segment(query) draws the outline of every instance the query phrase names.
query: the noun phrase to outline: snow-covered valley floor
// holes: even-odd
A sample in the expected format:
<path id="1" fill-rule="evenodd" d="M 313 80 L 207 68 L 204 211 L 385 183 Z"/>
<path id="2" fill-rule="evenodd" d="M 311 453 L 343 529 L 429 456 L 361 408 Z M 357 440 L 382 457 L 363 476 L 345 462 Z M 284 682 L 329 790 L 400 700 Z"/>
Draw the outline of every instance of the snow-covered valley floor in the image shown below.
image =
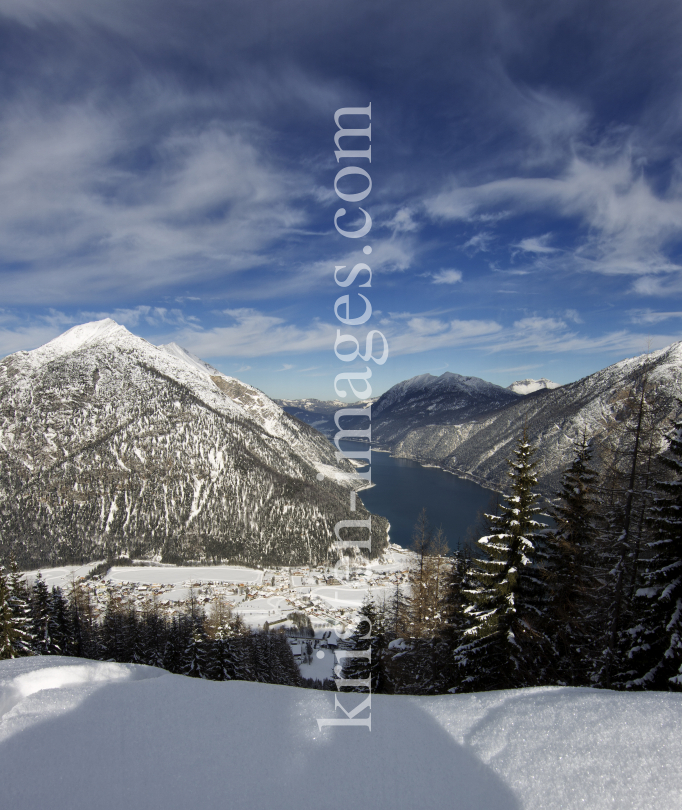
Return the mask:
<path id="1" fill-rule="evenodd" d="M 372 696 L 372 732 L 363 727 L 318 728 L 317 718 L 343 717 L 331 693 L 254 683 L 198 681 L 147 667 L 53 657 L 0 661 L 0 807 L 16 810 L 86 810 L 222 808 L 233 810 L 365 808 L 446 808 L 474 810 L 671 809 L 682 805 L 682 696 L 665 693 L 630 694 L 552 687 L 470 695 L 430 697 Z M 349 710 L 360 701 L 360 696 L 342 695 L 341 702 Z"/>

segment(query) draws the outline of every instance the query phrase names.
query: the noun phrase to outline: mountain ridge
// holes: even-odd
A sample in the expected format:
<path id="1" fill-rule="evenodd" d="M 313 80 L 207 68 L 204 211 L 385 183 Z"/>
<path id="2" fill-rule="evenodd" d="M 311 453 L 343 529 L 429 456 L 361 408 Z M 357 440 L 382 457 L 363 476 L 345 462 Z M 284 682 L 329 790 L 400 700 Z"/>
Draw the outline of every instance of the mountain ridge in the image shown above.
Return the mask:
<path id="1" fill-rule="evenodd" d="M 657 351 L 620 361 L 571 383 L 559 385 L 546 379 L 517 381 L 506 389 L 478 378 L 447 372 L 439 377 L 429 374 L 417 375 L 394 385 L 372 403 L 372 442 L 395 455 L 440 468 L 502 492 L 507 486 L 507 460 L 514 442 L 526 427 L 529 441 L 537 447 L 539 489 L 549 497 L 557 489 L 562 469 L 571 462 L 573 442 L 584 433 L 599 437 L 607 420 L 617 418 L 620 394 L 625 390 L 635 390 L 646 372 L 663 400 L 667 424 L 677 411 L 676 399 L 682 397 L 682 341 Z M 312 403 L 312 409 L 306 410 L 306 400 L 296 400 L 299 410 L 303 410 L 307 421 L 332 438 L 336 430 L 329 415 L 338 403 Z M 518 385 L 533 389 L 524 391 L 509 390 Z M 343 425 L 353 426 L 351 417 Z"/>

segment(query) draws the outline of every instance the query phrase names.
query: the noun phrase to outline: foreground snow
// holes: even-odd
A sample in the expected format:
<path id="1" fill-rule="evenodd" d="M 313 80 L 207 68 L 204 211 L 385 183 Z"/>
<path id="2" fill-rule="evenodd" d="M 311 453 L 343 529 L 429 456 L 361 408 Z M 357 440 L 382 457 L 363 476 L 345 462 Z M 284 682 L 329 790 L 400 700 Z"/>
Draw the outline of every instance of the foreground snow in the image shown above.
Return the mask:
<path id="1" fill-rule="evenodd" d="M 569 810 L 573 808 L 670 808 L 682 806 L 682 696 L 662 693 L 621 694 L 583 689 L 549 688 L 430 698 L 372 697 L 372 728 L 318 728 L 317 718 L 334 717 L 333 694 L 243 682 L 222 683 L 197 681 L 147 667 L 52 657 L 0 662 L 0 806 L 21 810 L 50 806 L 53 810 L 215 807 L 259 810 L 343 807 L 402 808 L 466 808 L 470 810 Z M 342 701 L 349 710 L 359 698 L 344 694 Z"/>

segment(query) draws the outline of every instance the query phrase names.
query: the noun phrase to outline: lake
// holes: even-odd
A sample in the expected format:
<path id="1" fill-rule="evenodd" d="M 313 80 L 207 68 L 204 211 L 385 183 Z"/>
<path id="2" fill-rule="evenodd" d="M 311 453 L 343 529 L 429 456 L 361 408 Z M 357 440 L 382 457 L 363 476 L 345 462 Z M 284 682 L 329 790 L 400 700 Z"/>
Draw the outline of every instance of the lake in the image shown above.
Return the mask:
<path id="1" fill-rule="evenodd" d="M 494 504 L 497 494 L 470 481 L 462 479 L 436 468 L 424 467 L 414 461 L 392 457 L 387 453 L 372 450 L 372 488 L 364 490 L 359 494 L 366 507 L 373 513 L 385 516 L 391 524 L 390 541 L 405 547 L 410 547 L 414 526 L 422 509 L 426 508 L 430 524 L 435 528 L 442 527 L 450 549 L 455 550 L 460 545 L 464 545 L 474 528 L 480 512 L 494 510 Z M 341 445 L 346 450 L 367 450 L 367 444 L 345 441 Z"/>

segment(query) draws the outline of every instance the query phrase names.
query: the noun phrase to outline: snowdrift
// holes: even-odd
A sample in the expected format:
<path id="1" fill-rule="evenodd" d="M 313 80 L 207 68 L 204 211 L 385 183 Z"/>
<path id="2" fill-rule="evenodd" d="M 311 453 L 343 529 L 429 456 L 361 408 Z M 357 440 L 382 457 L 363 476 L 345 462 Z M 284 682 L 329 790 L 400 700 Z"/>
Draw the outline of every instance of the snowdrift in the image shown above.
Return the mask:
<path id="1" fill-rule="evenodd" d="M 0 662 L 0 806 L 17 810 L 85 810 L 203 808 L 306 810 L 344 807 L 399 808 L 453 808 L 457 810 L 536 810 L 676 808 L 682 805 L 682 695 L 662 693 L 623 694 L 586 689 L 546 688 L 428 698 L 372 696 L 372 729 L 340 727 L 318 729 L 317 718 L 341 717 L 331 693 L 243 682 L 218 683 L 193 680 L 148 667 L 86 661 L 72 658 L 46 657 Z M 344 694 L 341 701 L 350 709 L 360 698 Z"/>

